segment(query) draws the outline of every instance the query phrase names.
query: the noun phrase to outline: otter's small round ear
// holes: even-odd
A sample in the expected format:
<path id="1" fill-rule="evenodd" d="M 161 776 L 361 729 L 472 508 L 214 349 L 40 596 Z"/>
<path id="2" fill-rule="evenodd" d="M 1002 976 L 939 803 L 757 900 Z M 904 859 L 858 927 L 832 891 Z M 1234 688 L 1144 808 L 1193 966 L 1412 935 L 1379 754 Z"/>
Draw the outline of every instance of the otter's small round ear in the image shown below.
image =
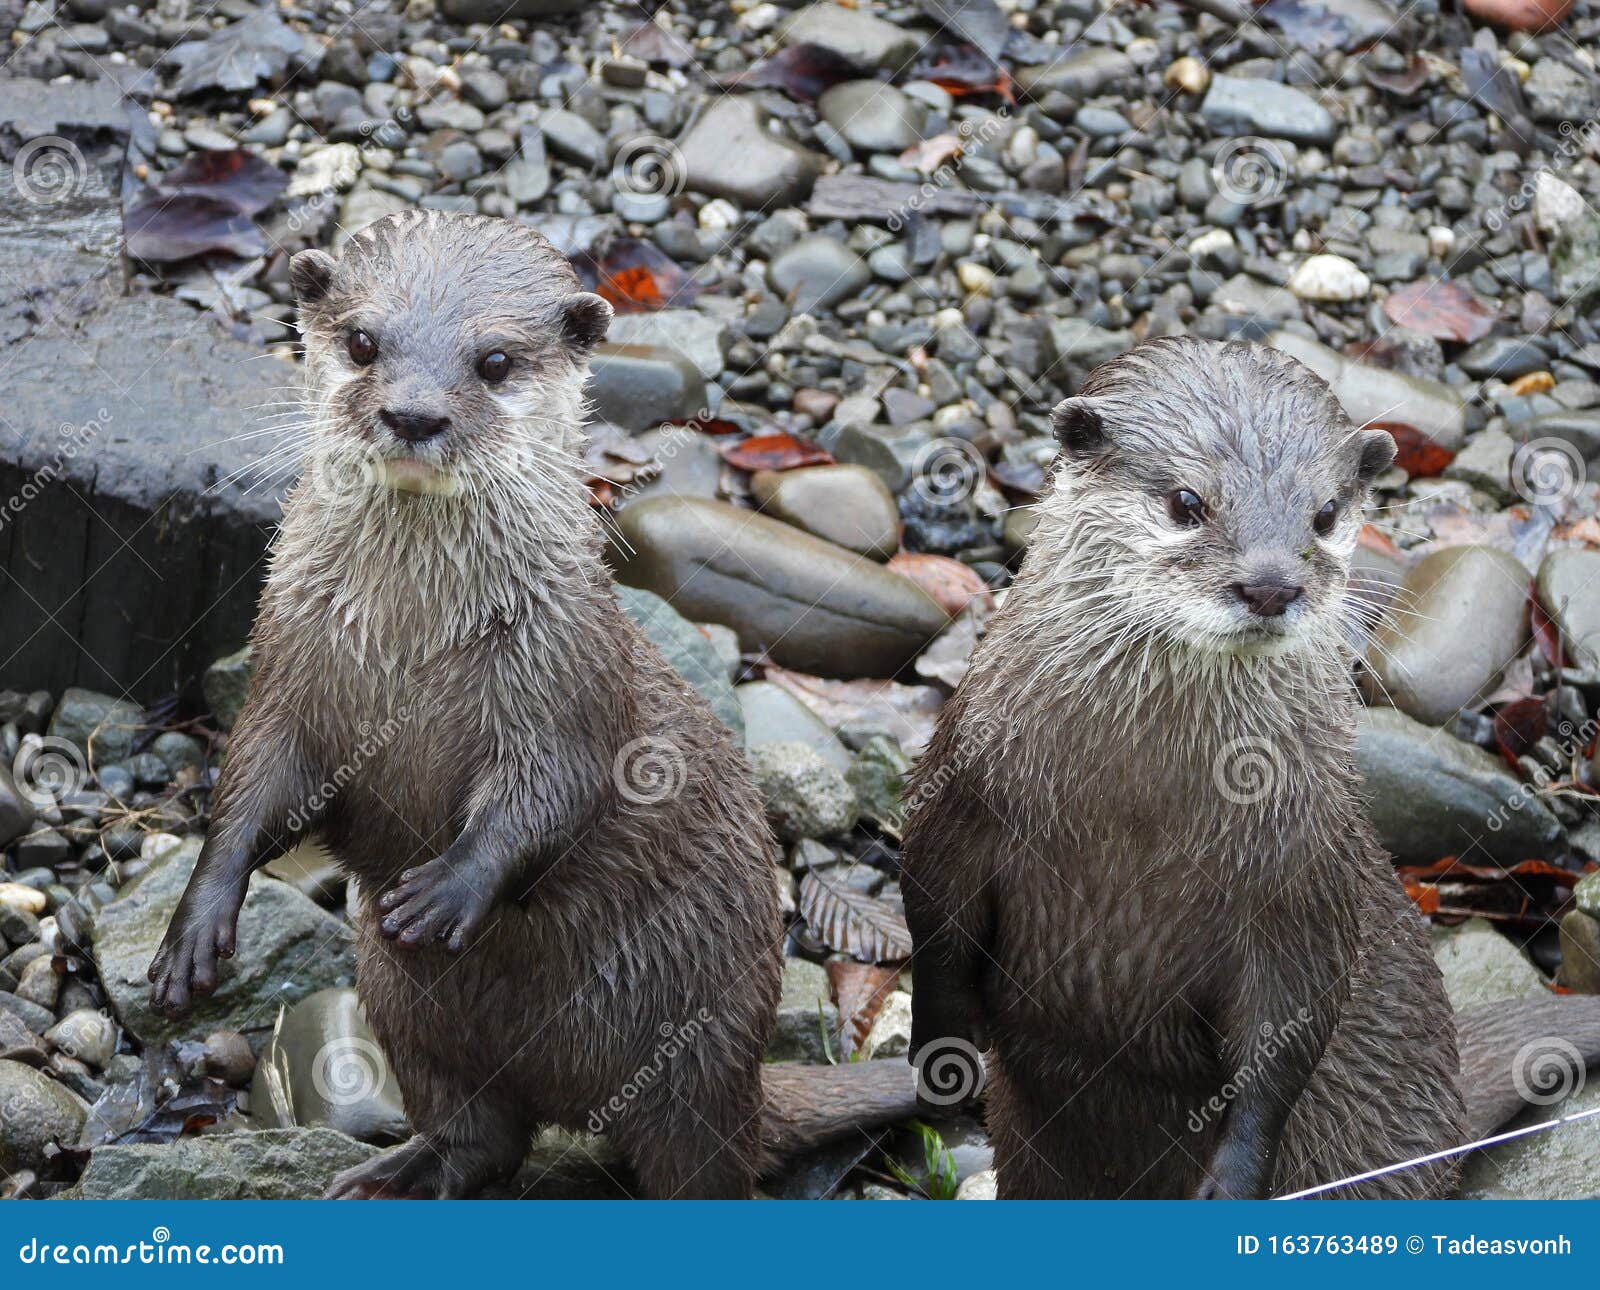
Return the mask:
<path id="1" fill-rule="evenodd" d="M 1368 485 L 1394 462 L 1397 451 L 1395 440 L 1387 431 L 1376 429 L 1365 429 L 1360 434 L 1360 452 L 1357 468 L 1357 475 L 1361 485 Z"/>
<path id="2" fill-rule="evenodd" d="M 310 304 L 320 301 L 326 296 L 336 265 L 334 259 L 323 251 L 310 249 L 298 253 L 291 258 L 289 265 L 290 280 L 297 298 L 301 304 Z"/>
<path id="3" fill-rule="evenodd" d="M 614 314 L 610 304 L 598 295 L 584 292 L 576 294 L 565 301 L 562 307 L 562 331 L 567 340 L 580 355 L 588 355 L 604 337 Z"/>
<path id="4" fill-rule="evenodd" d="M 1052 424 L 1055 435 L 1064 452 L 1074 457 L 1087 457 L 1096 455 L 1105 449 L 1108 443 L 1104 423 L 1091 398 L 1073 397 L 1062 400 L 1052 411 Z"/>

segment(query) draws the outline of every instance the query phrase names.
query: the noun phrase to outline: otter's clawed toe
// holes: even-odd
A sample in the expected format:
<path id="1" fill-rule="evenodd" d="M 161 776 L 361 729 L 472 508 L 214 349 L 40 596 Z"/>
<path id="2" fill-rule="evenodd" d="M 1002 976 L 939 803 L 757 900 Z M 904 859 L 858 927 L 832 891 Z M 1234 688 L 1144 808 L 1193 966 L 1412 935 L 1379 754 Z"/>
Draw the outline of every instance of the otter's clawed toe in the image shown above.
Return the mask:
<path id="1" fill-rule="evenodd" d="M 459 952 L 483 923 L 493 904 L 493 894 L 470 880 L 470 876 L 445 865 L 441 857 L 402 874 L 399 883 L 380 897 L 379 906 L 385 912 L 379 927 L 384 936 L 407 948 L 442 940 L 451 952 Z"/>
<path id="2" fill-rule="evenodd" d="M 324 1194 L 324 1199 L 435 1199 L 442 1195 L 443 1166 L 437 1154 L 418 1136 L 405 1143 L 384 1152 L 361 1164 L 335 1175 Z"/>
<path id="3" fill-rule="evenodd" d="M 196 999 L 210 995 L 217 988 L 219 960 L 231 957 L 234 951 L 236 909 L 219 903 L 216 907 L 194 913 L 179 909 L 146 976 L 152 984 L 151 1006 L 166 1016 L 180 1016 L 188 1011 Z"/>

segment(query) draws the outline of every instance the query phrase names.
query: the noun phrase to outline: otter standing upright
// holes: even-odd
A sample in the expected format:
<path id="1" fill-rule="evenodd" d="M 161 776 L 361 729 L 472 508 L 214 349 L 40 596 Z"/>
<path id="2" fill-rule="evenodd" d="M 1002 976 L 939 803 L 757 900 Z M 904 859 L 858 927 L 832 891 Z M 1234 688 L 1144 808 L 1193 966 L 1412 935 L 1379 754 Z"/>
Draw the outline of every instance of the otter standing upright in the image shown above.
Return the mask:
<path id="1" fill-rule="evenodd" d="M 418 1137 L 335 1181 L 334 1194 L 462 1195 L 517 1168 L 537 1125 L 553 1122 L 581 1130 L 598 1107 L 648 1193 L 659 1196 L 748 1195 L 762 1155 L 762 1056 L 777 1006 L 781 936 L 770 834 L 734 740 L 623 614 L 607 577 L 577 455 L 587 357 L 611 318 L 606 302 L 581 290 L 569 263 L 533 231 L 502 220 L 415 212 L 384 219 L 352 237 L 338 262 L 314 250 L 295 256 L 314 420 L 308 468 L 289 497 L 253 639 L 258 672 L 235 732 L 204 851 L 150 974 L 156 1005 L 175 1011 L 215 985 L 253 867 L 315 830 L 358 881 L 359 992 L 389 1055 Z"/>
<path id="2" fill-rule="evenodd" d="M 1592 1054 L 1600 1037 L 1595 1007 L 1537 1003 L 1461 1030 L 1466 1069 L 1458 1073 L 1457 1034 L 1423 927 L 1362 813 L 1353 753 L 1357 713 L 1347 575 L 1369 486 L 1395 455 L 1388 434 L 1353 427 L 1323 381 L 1273 350 L 1172 338 L 1142 346 L 1098 369 L 1053 415 L 1063 452 L 1021 571 L 917 770 L 902 882 L 915 943 L 913 1060 L 924 1068 L 952 1051 L 994 1044 L 988 1110 L 1002 1197 L 1257 1197 L 1315 1187 L 1456 1146 L 1469 1128 L 1484 1129 L 1516 1099 L 1492 1049 L 1571 1020 Z M 1451 1191 L 1457 1162 L 1437 1160 L 1340 1189 L 1342 1196 L 1430 1196 Z"/>

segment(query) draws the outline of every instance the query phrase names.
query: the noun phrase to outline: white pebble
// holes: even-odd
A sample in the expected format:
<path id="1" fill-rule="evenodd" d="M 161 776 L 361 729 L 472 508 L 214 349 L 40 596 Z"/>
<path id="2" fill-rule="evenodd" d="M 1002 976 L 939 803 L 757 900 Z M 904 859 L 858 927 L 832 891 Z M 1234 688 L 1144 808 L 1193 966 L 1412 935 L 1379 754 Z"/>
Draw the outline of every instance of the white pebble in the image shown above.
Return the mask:
<path id="1" fill-rule="evenodd" d="M 1288 288 L 1298 299 L 1321 302 L 1347 302 L 1364 299 L 1370 295 L 1372 281 L 1358 266 L 1344 257 L 1330 254 L 1318 254 L 1310 257 L 1298 267 L 1288 282 Z"/>
<path id="2" fill-rule="evenodd" d="M 48 903 L 44 893 L 34 888 L 19 883 L 0 883 L 0 904 L 14 910 L 35 915 L 43 914 Z"/>

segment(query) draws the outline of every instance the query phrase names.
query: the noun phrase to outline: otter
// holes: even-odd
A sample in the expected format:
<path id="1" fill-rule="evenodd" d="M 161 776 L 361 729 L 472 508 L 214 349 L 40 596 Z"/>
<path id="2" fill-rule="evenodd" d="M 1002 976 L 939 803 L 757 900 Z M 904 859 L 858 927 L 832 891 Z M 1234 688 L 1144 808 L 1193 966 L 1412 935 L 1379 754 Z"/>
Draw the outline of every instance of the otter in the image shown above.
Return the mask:
<path id="1" fill-rule="evenodd" d="M 1600 1057 L 1600 999 L 1544 999 L 1460 1017 L 1460 1039 L 1420 918 L 1362 812 L 1354 750 L 1357 710 L 1348 572 L 1371 483 L 1396 455 L 1388 433 L 1352 425 L 1325 383 L 1290 357 L 1258 346 L 1173 337 L 1141 345 L 1100 367 L 1051 417 L 1062 449 L 1019 575 L 950 702 L 908 791 L 915 806 L 904 840 L 903 887 L 915 947 L 912 1058 L 925 1075 L 992 1046 L 986 1107 L 1002 1197 L 1256 1198 L 1300 1192 L 1458 1146 L 1501 1122 L 1521 1103 L 1515 1049 L 1546 1036 Z M 1345 1197 L 1447 1196 L 1456 1187 L 1458 1160 L 1446 1157 L 1331 1190 Z"/>
<path id="2" fill-rule="evenodd" d="M 359 997 L 392 1064 L 416 1137 L 335 1179 L 330 1196 L 464 1196 L 513 1173 L 540 1126 L 592 1127 L 596 1113 L 649 1197 L 744 1197 L 779 1155 L 853 1124 L 890 1121 L 915 1109 L 914 1089 L 882 1072 L 763 1071 L 779 993 L 783 933 L 776 883 L 777 850 L 741 751 L 704 702 L 622 612 L 601 559 L 602 528 L 587 500 L 579 451 L 588 360 L 612 313 L 535 230 L 494 218 L 414 211 L 382 219 L 350 237 L 338 259 L 308 249 L 290 262 L 305 344 L 310 434 L 306 466 L 286 502 L 252 636 L 257 672 L 233 736 L 200 859 L 149 972 L 154 1005 L 175 1014 L 215 987 L 251 872 L 308 833 L 319 834 L 355 881 Z"/>

